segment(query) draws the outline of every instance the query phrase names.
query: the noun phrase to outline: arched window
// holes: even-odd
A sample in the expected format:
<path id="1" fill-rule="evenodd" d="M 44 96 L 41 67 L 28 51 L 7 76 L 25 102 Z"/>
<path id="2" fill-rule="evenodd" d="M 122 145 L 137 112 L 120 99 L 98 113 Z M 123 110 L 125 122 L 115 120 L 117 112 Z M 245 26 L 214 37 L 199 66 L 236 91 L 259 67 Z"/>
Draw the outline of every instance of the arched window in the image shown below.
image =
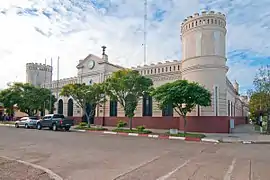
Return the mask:
<path id="1" fill-rule="evenodd" d="M 172 104 L 168 104 L 167 107 L 162 110 L 162 116 L 173 116 L 173 109 Z"/>
<path id="2" fill-rule="evenodd" d="M 67 115 L 69 116 L 73 116 L 73 101 L 74 100 L 70 99 L 68 101 L 68 111 Z"/>
<path id="3" fill-rule="evenodd" d="M 110 104 L 110 116 L 112 117 L 116 117 L 117 115 L 117 101 L 112 101 L 111 99 Z"/>
<path id="4" fill-rule="evenodd" d="M 143 116 L 152 116 L 152 97 L 146 94 L 145 96 L 144 94 L 143 101 Z"/>
<path id="5" fill-rule="evenodd" d="M 61 98 L 58 102 L 58 112 L 57 110 L 58 114 L 63 114 L 63 101 Z"/>

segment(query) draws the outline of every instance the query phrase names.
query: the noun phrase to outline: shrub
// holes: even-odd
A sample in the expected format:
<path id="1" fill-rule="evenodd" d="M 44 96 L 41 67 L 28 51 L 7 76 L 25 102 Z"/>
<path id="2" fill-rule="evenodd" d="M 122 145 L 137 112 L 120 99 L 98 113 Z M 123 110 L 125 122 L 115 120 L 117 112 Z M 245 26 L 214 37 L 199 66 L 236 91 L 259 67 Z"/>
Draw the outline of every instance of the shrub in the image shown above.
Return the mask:
<path id="1" fill-rule="evenodd" d="M 87 123 L 85 122 L 81 122 L 79 125 L 79 127 L 86 127 L 87 125 Z"/>
<path id="2" fill-rule="evenodd" d="M 142 124 L 142 126 L 138 126 L 136 127 L 137 131 L 141 132 L 145 131 L 145 128 Z"/>
<path id="3" fill-rule="evenodd" d="M 126 126 L 127 124 L 127 123 L 121 120 L 119 120 L 117 124 L 117 128 L 122 128 Z"/>

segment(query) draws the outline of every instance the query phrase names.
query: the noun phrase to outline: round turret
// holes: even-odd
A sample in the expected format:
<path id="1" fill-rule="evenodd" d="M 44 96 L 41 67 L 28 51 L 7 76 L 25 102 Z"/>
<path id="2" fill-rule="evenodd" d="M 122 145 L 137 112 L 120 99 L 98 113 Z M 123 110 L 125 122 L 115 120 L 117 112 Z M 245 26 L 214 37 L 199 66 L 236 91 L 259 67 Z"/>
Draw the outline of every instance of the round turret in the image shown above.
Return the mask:
<path id="1" fill-rule="evenodd" d="M 27 63 L 26 66 L 26 82 L 31 84 L 35 86 L 40 86 L 44 84 L 44 83 L 48 83 L 51 82 L 52 78 L 52 67 L 49 65 L 38 63 Z"/>
<path id="2" fill-rule="evenodd" d="M 212 105 L 212 109 L 208 109 L 203 111 L 205 115 L 218 115 L 218 116 L 227 114 L 221 114 L 224 112 L 223 108 L 227 109 L 226 108 L 226 102 L 222 102 L 226 100 L 226 74 L 228 70 L 226 63 L 226 49 L 225 51 L 226 43 L 226 19 L 225 15 L 219 12 L 210 11 L 208 12 L 205 11 L 200 14 L 196 13 L 192 16 L 187 17 L 184 21 L 181 26 L 182 52 L 182 78 L 187 80 L 197 82 L 209 89 L 213 94 Z"/>

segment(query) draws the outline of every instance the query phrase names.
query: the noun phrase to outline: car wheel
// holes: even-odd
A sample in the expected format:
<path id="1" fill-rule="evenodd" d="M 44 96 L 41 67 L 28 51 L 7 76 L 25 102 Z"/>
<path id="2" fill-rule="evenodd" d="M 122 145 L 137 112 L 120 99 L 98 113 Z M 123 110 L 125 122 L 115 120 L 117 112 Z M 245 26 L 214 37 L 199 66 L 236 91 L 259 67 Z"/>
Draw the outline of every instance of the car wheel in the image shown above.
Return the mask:
<path id="1" fill-rule="evenodd" d="M 56 124 L 53 124 L 52 129 L 53 131 L 57 131 L 57 128 Z"/>
<path id="2" fill-rule="evenodd" d="M 25 124 L 25 128 L 28 129 L 29 129 L 29 128 L 28 124 Z"/>
<path id="3" fill-rule="evenodd" d="M 65 127 L 65 131 L 69 131 L 70 129 L 70 127 Z"/>
<path id="4" fill-rule="evenodd" d="M 40 130 L 42 129 L 42 127 L 40 123 L 37 124 L 37 129 Z"/>
<path id="5" fill-rule="evenodd" d="M 15 125 L 16 128 L 19 128 L 19 126 L 17 122 Z"/>

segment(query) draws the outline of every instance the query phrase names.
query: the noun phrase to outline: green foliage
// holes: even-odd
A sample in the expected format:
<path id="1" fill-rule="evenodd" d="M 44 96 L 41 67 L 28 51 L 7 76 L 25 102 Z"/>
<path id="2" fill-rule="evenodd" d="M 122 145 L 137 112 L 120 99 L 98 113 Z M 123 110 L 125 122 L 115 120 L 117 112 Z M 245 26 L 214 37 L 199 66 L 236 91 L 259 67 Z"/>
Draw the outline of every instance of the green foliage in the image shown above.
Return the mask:
<path id="1" fill-rule="evenodd" d="M 87 123 L 83 122 L 81 122 L 81 124 L 80 122 L 78 126 L 81 127 L 86 127 L 87 125 Z"/>
<path id="2" fill-rule="evenodd" d="M 137 126 L 136 129 L 140 132 L 141 132 L 145 131 L 145 127 L 143 125 L 141 126 Z"/>
<path id="3" fill-rule="evenodd" d="M 204 138 L 207 137 L 203 134 L 189 133 L 182 133 L 174 134 L 170 134 L 170 132 L 165 133 L 171 136 L 182 137 L 187 137 L 198 138 L 202 139 L 200 138 Z"/>
<path id="4" fill-rule="evenodd" d="M 173 82 L 162 85 L 153 90 L 151 94 L 159 103 L 159 105 L 160 109 L 164 109 L 168 104 L 171 104 L 173 108 L 179 115 L 183 117 L 185 122 L 184 125 L 186 128 L 186 117 L 187 113 L 192 111 L 195 107 L 196 105 L 205 106 L 210 106 L 211 104 L 211 94 L 208 90 L 201 86 L 197 83 L 193 82 L 189 82 L 186 80 L 178 80 Z"/>
<path id="5" fill-rule="evenodd" d="M 270 94 L 268 94 L 264 92 L 255 92 L 251 95 L 250 99 L 249 106 L 250 113 L 255 117 L 259 117 L 260 113 L 267 115 L 268 109 L 269 111 L 270 103 Z"/>
<path id="6" fill-rule="evenodd" d="M 255 92 L 265 92 L 266 94 L 270 94 L 270 65 L 266 65 L 266 66 L 260 68 L 254 79 L 253 83 L 255 90 Z"/>
<path id="7" fill-rule="evenodd" d="M 268 133 L 270 133 L 270 65 L 266 65 L 266 66 L 260 68 L 254 79 L 253 83 L 254 87 L 254 90 L 250 90 L 249 94 L 250 96 L 250 100 L 249 104 L 250 112 L 252 117 L 256 117 L 260 116 L 260 113 L 265 116 L 268 116 L 267 129 Z"/>
<path id="8" fill-rule="evenodd" d="M 52 95 L 51 94 L 50 90 L 44 88 L 36 87 L 27 83 L 26 84 L 22 83 L 12 83 L 14 84 L 10 84 L 8 88 L 1 91 L 0 94 L 0 102 L 2 102 L 7 110 L 12 113 L 13 109 L 15 105 L 20 109 L 20 111 L 24 112 L 30 116 L 37 114 L 38 111 L 44 111 L 45 109 L 49 110 L 50 104 L 49 106 L 50 98 L 51 96 L 52 98 L 52 104 L 56 103 L 56 98 Z"/>
<path id="9" fill-rule="evenodd" d="M 126 126 L 128 124 L 124 121 L 120 120 L 117 122 L 117 128 L 122 128 Z"/>
<path id="10" fill-rule="evenodd" d="M 147 130 L 140 131 L 137 129 L 127 129 L 119 128 L 121 129 L 117 128 L 112 130 L 114 132 L 130 133 L 147 134 L 151 134 L 152 132 L 153 131 Z"/>
<path id="11" fill-rule="evenodd" d="M 86 84 L 68 84 L 63 87 L 60 93 L 60 95 L 68 97 L 72 97 L 76 102 L 83 110 L 87 118 L 88 123 L 88 127 L 90 127 L 90 118 L 94 118 L 95 114 L 96 106 L 99 104 L 103 103 L 106 99 L 105 100 L 104 89 L 104 85 L 102 84 L 84 85 Z M 91 111 L 88 113 L 86 113 L 86 109 L 88 103 L 91 107 Z"/>
<path id="12" fill-rule="evenodd" d="M 138 71 L 126 69 L 124 69 L 113 73 L 112 76 L 107 79 L 105 83 L 106 85 L 106 94 L 111 98 L 109 99 L 114 100 L 118 102 L 123 108 L 125 112 L 125 115 L 130 119 L 129 124 L 130 129 L 132 129 L 132 119 L 134 116 L 134 111 L 135 111 L 138 104 L 139 98 L 143 96 L 146 93 L 150 92 L 150 91 L 152 87 L 153 83 L 151 79 L 144 76 L 140 75 Z"/>

